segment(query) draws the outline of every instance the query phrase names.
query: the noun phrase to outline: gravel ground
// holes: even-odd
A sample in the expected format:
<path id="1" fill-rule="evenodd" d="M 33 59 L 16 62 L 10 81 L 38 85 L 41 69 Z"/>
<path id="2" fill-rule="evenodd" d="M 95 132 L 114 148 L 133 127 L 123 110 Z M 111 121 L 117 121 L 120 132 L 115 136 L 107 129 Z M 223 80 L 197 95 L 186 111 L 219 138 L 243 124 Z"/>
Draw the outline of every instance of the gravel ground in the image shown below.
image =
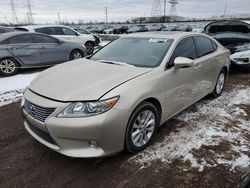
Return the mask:
<path id="1" fill-rule="evenodd" d="M 239 184 L 241 176 L 250 170 L 250 74 L 244 73 L 234 73 L 229 78 L 223 95 L 217 99 L 213 100 L 207 97 L 190 107 L 180 114 L 170 120 L 160 129 L 157 137 L 152 145 L 144 151 L 134 156 L 123 152 L 109 158 L 95 159 L 75 159 L 66 157 L 51 150 L 39 143 L 28 134 L 23 127 L 22 120 L 19 109 L 19 102 L 0 107 L 0 187 L 120 187 L 235 187 Z"/>

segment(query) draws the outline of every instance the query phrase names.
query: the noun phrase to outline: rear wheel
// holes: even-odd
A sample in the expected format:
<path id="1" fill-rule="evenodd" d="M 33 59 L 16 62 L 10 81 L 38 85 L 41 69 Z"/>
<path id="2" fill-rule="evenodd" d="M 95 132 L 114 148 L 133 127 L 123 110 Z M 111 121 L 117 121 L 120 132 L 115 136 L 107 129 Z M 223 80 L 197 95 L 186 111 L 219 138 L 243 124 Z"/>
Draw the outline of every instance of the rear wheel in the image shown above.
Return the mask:
<path id="1" fill-rule="evenodd" d="M 83 53 L 79 50 L 73 50 L 70 55 L 70 60 L 72 60 L 79 59 L 83 57 Z"/>
<path id="2" fill-rule="evenodd" d="M 224 88 L 225 84 L 226 76 L 226 72 L 223 70 L 222 70 L 219 75 L 217 79 L 217 80 L 214 90 L 212 94 L 213 97 L 216 98 L 220 96 Z"/>
<path id="3" fill-rule="evenodd" d="M 125 150 L 131 153 L 136 153 L 143 150 L 144 149 L 150 144 L 156 133 L 157 128 L 159 125 L 159 115 L 157 110 L 155 106 L 152 104 L 148 102 L 143 102 L 138 106 L 132 114 L 129 121 L 126 133 L 125 144 Z"/>
<path id="4" fill-rule="evenodd" d="M 85 46 L 87 51 L 87 54 L 92 54 L 94 52 L 94 48 L 95 46 L 94 42 L 88 41 L 90 42 L 86 42 Z"/>
<path id="5" fill-rule="evenodd" d="M 15 75 L 18 71 L 18 63 L 16 62 L 17 61 L 11 58 L 3 58 L 5 59 L 1 59 L 0 62 L 0 75 L 5 76 L 10 76 Z"/>

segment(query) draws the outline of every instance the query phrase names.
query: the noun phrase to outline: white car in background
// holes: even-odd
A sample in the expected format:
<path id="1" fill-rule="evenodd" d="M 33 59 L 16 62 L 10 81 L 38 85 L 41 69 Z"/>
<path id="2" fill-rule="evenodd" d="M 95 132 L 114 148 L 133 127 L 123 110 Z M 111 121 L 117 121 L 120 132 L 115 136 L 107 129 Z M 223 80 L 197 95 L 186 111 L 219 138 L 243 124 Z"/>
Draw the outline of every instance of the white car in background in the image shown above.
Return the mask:
<path id="1" fill-rule="evenodd" d="M 230 58 L 233 62 L 235 65 L 243 67 L 248 68 L 250 69 L 250 50 L 246 50 L 248 51 L 237 52 L 231 55 Z"/>
<path id="2" fill-rule="evenodd" d="M 69 42 L 77 43 L 85 47 L 86 47 L 87 51 L 88 54 L 92 54 L 94 50 L 95 44 L 95 39 L 93 35 L 89 34 L 81 34 L 73 29 L 66 26 L 60 25 L 31 25 L 29 26 L 24 26 L 16 27 L 15 30 L 20 31 L 37 32 L 50 35 L 55 37 L 61 40 Z"/>

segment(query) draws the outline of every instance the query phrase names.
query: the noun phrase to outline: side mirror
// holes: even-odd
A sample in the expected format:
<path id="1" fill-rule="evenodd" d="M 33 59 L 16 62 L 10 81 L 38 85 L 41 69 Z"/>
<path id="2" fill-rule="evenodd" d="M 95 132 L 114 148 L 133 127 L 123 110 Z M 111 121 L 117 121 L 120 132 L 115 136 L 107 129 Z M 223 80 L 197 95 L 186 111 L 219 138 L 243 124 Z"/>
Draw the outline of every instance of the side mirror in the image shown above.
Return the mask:
<path id="1" fill-rule="evenodd" d="M 192 67 L 194 63 L 195 62 L 191 59 L 184 57 L 177 57 L 174 61 L 174 69 L 187 68 Z"/>

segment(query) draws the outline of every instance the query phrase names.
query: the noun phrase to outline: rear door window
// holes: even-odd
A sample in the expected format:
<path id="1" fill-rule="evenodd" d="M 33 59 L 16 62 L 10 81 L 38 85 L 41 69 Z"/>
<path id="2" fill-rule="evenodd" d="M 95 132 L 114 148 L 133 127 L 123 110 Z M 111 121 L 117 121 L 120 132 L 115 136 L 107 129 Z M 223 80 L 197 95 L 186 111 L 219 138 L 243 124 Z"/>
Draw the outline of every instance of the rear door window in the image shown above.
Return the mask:
<path id="1" fill-rule="evenodd" d="M 78 34 L 76 32 L 68 28 L 62 28 L 64 35 L 71 35 L 75 36 Z"/>
<path id="2" fill-rule="evenodd" d="M 201 36 L 195 36 L 194 38 L 197 50 L 197 56 L 200 57 L 204 56 L 213 52 L 214 52 L 214 48 L 212 44 L 212 41 L 208 38 Z"/>
<path id="3" fill-rule="evenodd" d="M 41 28 L 35 29 L 35 31 L 41 33 L 51 35 L 64 35 L 64 33 L 62 27 L 44 27 L 46 28 Z"/>
<path id="4" fill-rule="evenodd" d="M 6 40 L 6 44 L 15 44 L 30 43 L 34 43 L 34 41 L 31 35 L 17 35 L 19 36 L 15 36 L 10 38 Z"/>
<path id="5" fill-rule="evenodd" d="M 184 57 L 192 59 L 195 59 L 196 57 L 196 51 L 194 42 L 193 37 L 188 37 L 183 39 L 177 44 L 177 45 L 170 59 L 168 64 L 168 68 L 172 67 L 174 64 L 174 60 L 178 57 Z"/>
<path id="6" fill-rule="evenodd" d="M 54 38 L 42 35 L 37 34 L 35 35 L 31 36 L 35 39 L 36 43 L 58 43 L 58 40 Z"/>

